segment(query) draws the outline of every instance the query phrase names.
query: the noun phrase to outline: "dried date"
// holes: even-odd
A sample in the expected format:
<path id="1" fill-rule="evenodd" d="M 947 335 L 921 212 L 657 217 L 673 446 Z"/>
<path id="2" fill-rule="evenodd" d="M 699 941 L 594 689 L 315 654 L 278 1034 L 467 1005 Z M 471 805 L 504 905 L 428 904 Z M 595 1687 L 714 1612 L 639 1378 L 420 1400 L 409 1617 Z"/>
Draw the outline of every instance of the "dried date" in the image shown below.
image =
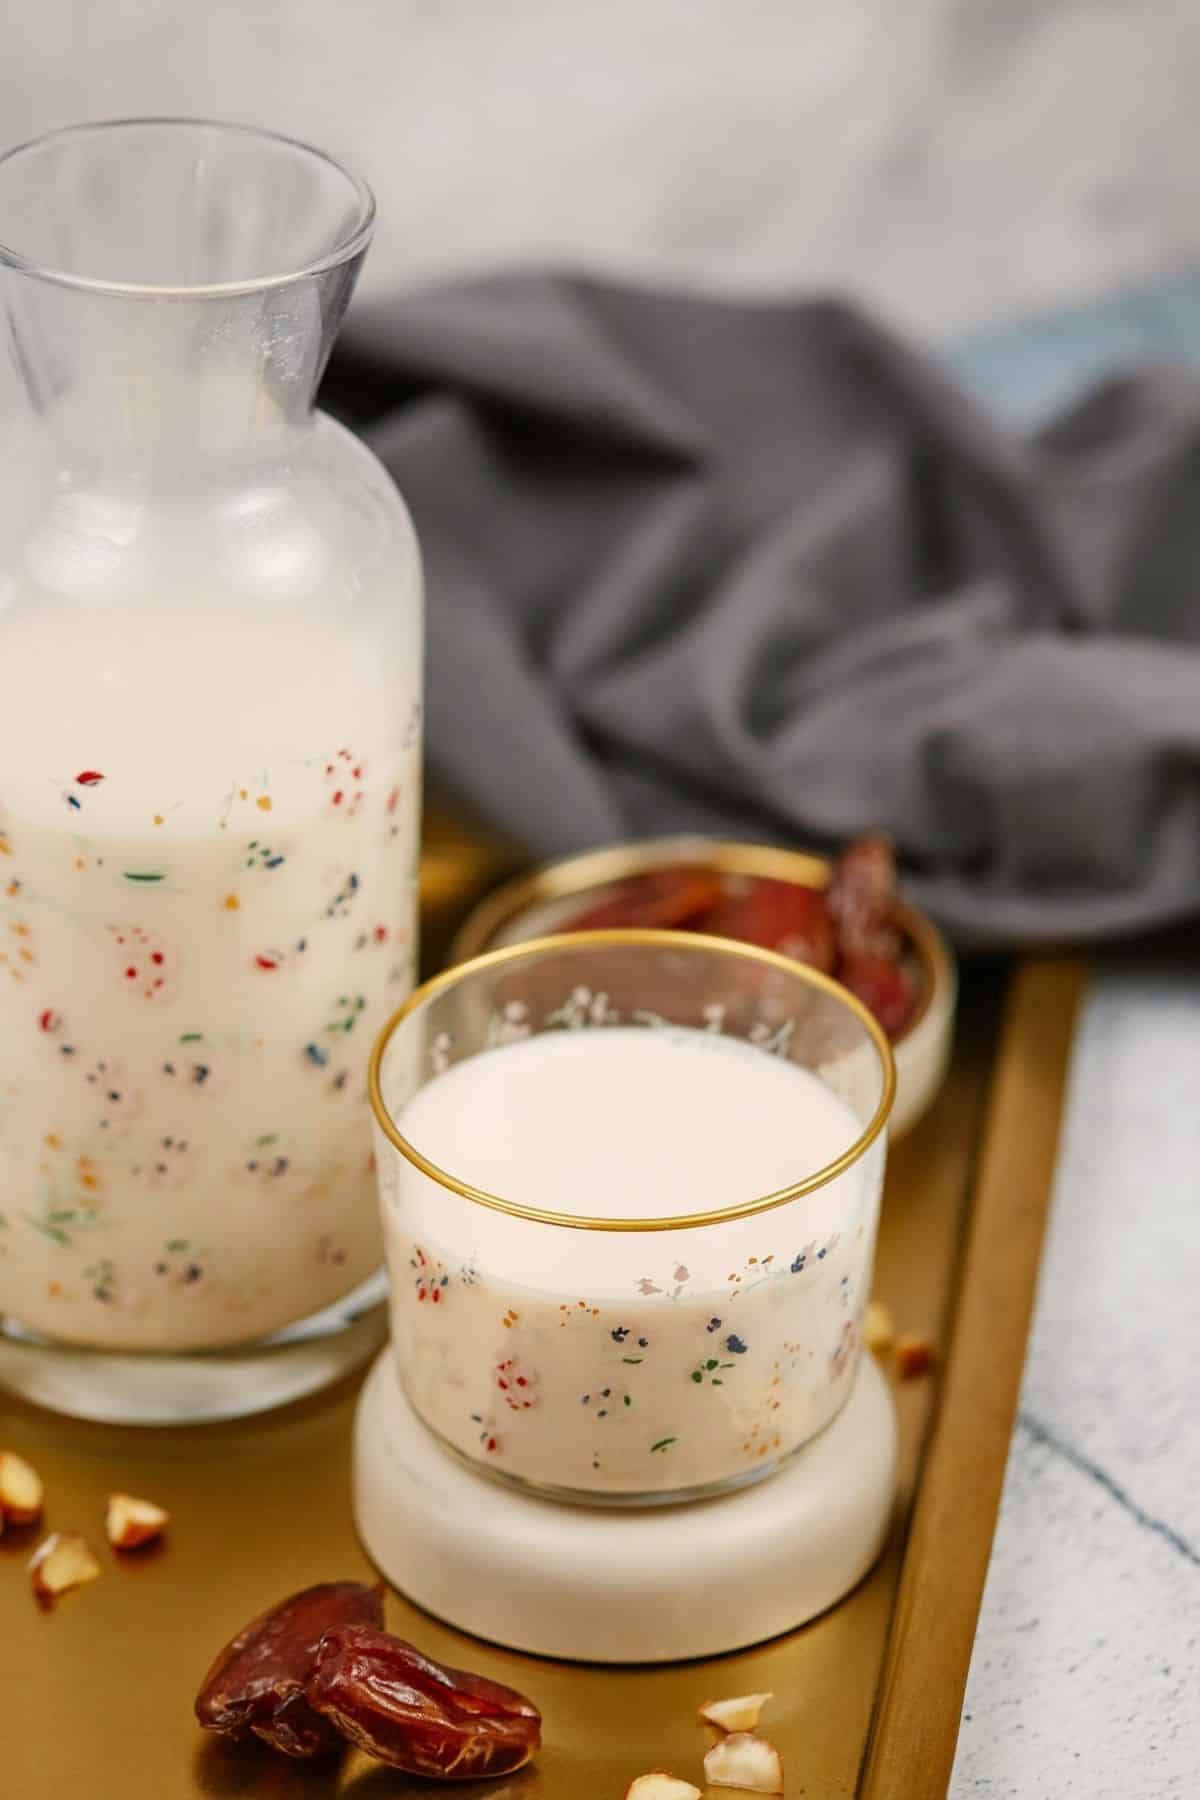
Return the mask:
<path id="1" fill-rule="evenodd" d="M 745 892 L 728 897 L 701 920 L 698 929 L 775 951 L 828 973 L 833 970 L 837 952 L 834 927 L 824 895 L 816 889 L 772 878 L 754 877 Z"/>
<path id="2" fill-rule="evenodd" d="M 642 928 L 675 929 L 698 929 L 698 921 L 721 901 L 722 889 L 719 877 L 705 870 L 681 866 L 652 871 L 624 880 L 616 891 L 570 920 L 563 928 L 573 930 Z"/>
<path id="3" fill-rule="evenodd" d="M 897 918 L 897 870 L 891 842 L 880 834 L 852 842 L 835 861 L 828 888 L 824 891 L 775 877 L 755 876 L 731 882 L 713 870 L 687 865 L 665 867 L 623 880 L 601 900 L 569 921 L 571 929 L 655 927 L 702 932 L 771 949 L 836 977 L 862 1000 L 894 1041 L 909 1028 L 917 1009 L 919 977 L 905 949 L 905 937 Z"/>
<path id="4" fill-rule="evenodd" d="M 403 1640 L 368 1626 L 348 1625 L 329 1630 L 320 1643 L 316 1668 L 305 1689 L 311 1706 L 350 1741 L 378 1759 L 402 1771 L 441 1780 L 460 1780 L 509 1774 L 525 1765 L 540 1746 L 541 1713 L 525 1696 L 483 1677 L 440 1665 Z"/>
<path id="5" fill-rule="evenodd" d="M 916 988 L 912 973 L 902 964 L 880 957 L 854 955 L 843 958 L 838 977 L 843 985 L 858 997 L 879 1022 L 890 1040 L 897 1040 L 910 1025 L 916 1005 Z"/>
<path id="6" fill-rule="evenodd" d="M 344 1746 L 336 1725 L 311 1706 L 304 1690 L 317 1665 L 318 1648 L 325 1634 L 335 1627 L 383 1625 L 382 1590 L 354 1582 L 318 1584 L 292 1596 L 249 1623 L 218 1656 L 204 1680 L 194 1706 L 202 1727 L 239 1741 L 253 1735 L 290 1757 L 309 1758 L 333 1753 Z"/>
<path id="7" fill-rule="evenodd" d="M 894 919 L 897 894 L 897 873 L 893 847 L 888 839 L 878 835 L 865 837 L 849 845 L 836 860 L 827 893 L 829 910 L 835 925 L 839 949 L 844 958 L 871 957 L 895 963 L 901 952 L 901 936 Z"/>

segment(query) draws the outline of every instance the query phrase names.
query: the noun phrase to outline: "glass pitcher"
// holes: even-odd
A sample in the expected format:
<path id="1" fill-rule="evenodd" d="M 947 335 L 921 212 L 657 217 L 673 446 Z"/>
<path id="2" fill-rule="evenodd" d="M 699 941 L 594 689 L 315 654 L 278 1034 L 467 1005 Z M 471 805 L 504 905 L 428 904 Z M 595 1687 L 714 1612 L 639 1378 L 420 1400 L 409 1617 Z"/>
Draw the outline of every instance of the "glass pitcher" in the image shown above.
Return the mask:
<path id="1" fill-rule="evenodd" d="M 0 158 L 0 292 L 13 369 L 0 374 L 5 473 L 0 508 L 0 1382 L 68 1412 L 145 1421 L 255 1411 L 327 1381 L 372 1349 L 382 1329 L 380 1258 L 364 1071 L 372 1036 L 412 983 L 419 823 L 422 609 L 419 555 L 407 512 L 387 473 L 363 445 L 314 407 L 314 395 L 371 236 L 374 206 L 366 186 L 317 150 L 266 132 L 212 123 L 149 120 L 69 128 Z"/>

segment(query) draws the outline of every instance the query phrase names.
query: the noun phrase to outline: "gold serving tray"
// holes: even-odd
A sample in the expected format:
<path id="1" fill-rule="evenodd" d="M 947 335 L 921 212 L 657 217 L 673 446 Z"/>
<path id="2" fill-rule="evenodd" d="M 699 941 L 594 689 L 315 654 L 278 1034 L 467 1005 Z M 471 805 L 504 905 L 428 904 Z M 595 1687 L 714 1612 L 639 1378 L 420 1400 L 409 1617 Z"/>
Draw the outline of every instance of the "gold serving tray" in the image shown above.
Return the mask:
<path id="1" fill-rule="evenodd" d="M 791 1800 L 932 1800 L 945 1792 L 1018 1389 L 1052 1170 L 1080 969 L 1070 961 L 1048 960 L 967 974 L 952 1072 L 938 1103 L 890 1158 L 875 1285 L 902 1329 L 927 1334 L 940 1346 L 937 1373 L 898 1387 L 903 1481 L 892 1539 L 878 1567 L 845 1602 L 811 1625 L 762 1647 L 710 1662 L 623 1671 L 541 1661 L 470 1640 L 388 1594 L 388 1626 L 447 1662 L 474 1667 L 528 1692 L 544 1710 L 546 1747 L 534 1766 L 501 1782 L 453 1784 L 446 1792 L 504 1800 L 621 1800 L 633 1776 L 658 1766 L 698 1782 L 710 1735 L 694 1718 L 705 1699 L 772 1689 L 762 1728 L 782 1752 Z M 32 1599 L 25 1563 L 41 1532 L 7 1530 L 0 1539 L 0 1794 L 23 1800 L 178 1800 L 222 1796 L 398 1800 L 438 1791 L 352 1754 L 334 1769 L 289 1763 L 263 1748 L 228 1748 L 193 1725 L 191 1700 L 213 1654 L 250 1615 L 313 1581 L 371 1575 L 352 1528 L 348 1454 L 357 1382 L 305 1403 L 239 1423 L 180 1429 L 111 1428 L 67 1420 L 0 1397 L 0 1445 L 26 1454 L 45 1476 L 48 1528 L 85 1532 L 105 1563 L 102 1578 L 43 1613 Z M 117 1562 L 103 1543 L 104 1501 L 118 1487 L 166 1505 L 175 1521 L 165 1544 Z M 435 836 L 426 889 L 434 941 L 446 942 L 449 915 L 471 896 L 453 878 L 453 834 Z M 479 854 L 458 865 L 473 892 L 495 864 Z"/>

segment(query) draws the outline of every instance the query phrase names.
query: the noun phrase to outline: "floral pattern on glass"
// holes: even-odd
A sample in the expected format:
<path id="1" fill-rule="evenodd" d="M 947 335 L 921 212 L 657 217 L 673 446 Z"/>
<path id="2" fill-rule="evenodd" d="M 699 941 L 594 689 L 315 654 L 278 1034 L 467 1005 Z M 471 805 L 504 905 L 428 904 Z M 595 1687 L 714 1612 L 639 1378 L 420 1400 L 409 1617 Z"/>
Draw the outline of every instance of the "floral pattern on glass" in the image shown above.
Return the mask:
<path id="1" fill-rule="evenodd" d="M 135 817 L 120 770 L 84 765 L 57 780 L 58 814 L 19 816 L 11 803 L 0 812 L 0 1089 L 13 1100 L 0 1141 L 0 1182 L 6 1219 L 0 1309 L 59 1339 L 160 1348 L 240 1341 L 321 1308 L 371 1272 L 378 1259 L 377 1205 L 363 1100 L 369 1041 L 411 973 L 415 895 L 415 810 L 391 797 L 416 794 L 409 753 L 381 749 L 346 764 L 339 748 L 322 759 L 233 781 L 216 776 L 207 830 L 169 793 Z M 336 808 L 326 766 L 333 761 L 349 779 Z M 166 1252 L 166 1243 L 192 1243 L 204 1233 L 204 1255 Z M 186 1314 L 167 1294 L 187 1290 Z"/>

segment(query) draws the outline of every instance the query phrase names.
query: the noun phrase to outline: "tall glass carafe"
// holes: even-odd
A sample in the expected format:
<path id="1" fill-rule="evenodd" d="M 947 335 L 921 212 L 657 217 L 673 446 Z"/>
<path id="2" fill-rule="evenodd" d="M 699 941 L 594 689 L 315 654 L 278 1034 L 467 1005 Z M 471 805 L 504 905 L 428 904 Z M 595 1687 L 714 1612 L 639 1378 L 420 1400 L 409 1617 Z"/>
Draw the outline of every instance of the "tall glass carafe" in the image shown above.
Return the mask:
<path id="1" fill-rule="evenodd" d="M 196 121 L 132 121 L 57 132 L 0 158 L 0 297 L 13 368 L 0 383 L 0 993 L 0 1381 L 76 1413 L 149 1419 L 253 1411 L 330 1379 L 372 1346 L 380 1260 L 364 1073 L 372 1036 L 412 983 L 419 818 L 422 621 L 420 563 L 409 517 L 388 475 L 365 447 L 314 407 L 314 394 L 372 233 L 373 201 L 364 185 L 318 151 L 264 132 Z"/>

